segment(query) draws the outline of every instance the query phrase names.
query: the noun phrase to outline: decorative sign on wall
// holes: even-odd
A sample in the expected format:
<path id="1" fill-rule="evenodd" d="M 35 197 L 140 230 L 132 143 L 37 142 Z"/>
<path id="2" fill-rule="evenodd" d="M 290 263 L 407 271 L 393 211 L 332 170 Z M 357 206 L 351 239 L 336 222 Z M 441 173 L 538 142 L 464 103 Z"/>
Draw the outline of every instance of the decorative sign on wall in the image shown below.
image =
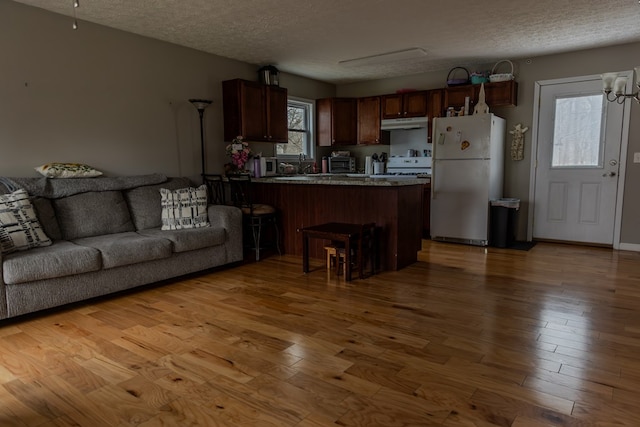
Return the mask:
<path id="1" fill-rule="evenodd" d="M 511 146 L 511 157 L 513 161 L 523 160 L 524 156 L 524 134 L 528 131 L 529 127 L 522 128 L 522 124 L 517 124 L 509 133 L 513 135 L 513 138 Z"/>

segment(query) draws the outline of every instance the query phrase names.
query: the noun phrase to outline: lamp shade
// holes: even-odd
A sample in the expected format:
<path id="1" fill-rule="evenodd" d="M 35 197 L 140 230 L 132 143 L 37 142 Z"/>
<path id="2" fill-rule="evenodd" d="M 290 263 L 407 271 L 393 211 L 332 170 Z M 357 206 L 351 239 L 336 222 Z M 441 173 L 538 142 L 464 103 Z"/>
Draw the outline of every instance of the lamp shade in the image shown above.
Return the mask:
<path id="1" fill-rule="evenodd" d="M 211 100 L 199 99 L 189 99 L 189 103 L 190 102 L 200 111 L 206 109 L 212 102 Z"/>
<path id="2" fill-rule="evenodd" d="M 601 75 L 601 76 L 603 83 L 603 89 L 608 92 L 612 90 L 613 88 L 614 82 L 618 76 L 617 73 L 613 73 L 609 72 L 611 73 L 605 73 Z"/>
<path id="3" fill-rule="evenodd" d="M 624 77 L 620 76 L 615 79 L 614 84 L 613 90 L 614 94 L 619 95 L 620 95 L 624 94 L 626 85 L 627 83 L 627 77 Z"/>

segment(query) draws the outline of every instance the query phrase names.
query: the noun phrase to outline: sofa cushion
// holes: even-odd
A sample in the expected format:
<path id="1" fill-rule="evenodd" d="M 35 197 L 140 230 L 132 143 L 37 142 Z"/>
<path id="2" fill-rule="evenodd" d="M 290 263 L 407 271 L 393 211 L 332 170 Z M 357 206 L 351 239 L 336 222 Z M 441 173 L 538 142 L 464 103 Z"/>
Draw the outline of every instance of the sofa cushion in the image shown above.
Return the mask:
<path id="1" fill-rule="evenodd" d="M 43 197 L 35 197 L 31 199 L 33 205 L 40 224 L 46 235 L 53 240 L 61 240 L 62 237 L 60 229 L 51 200 Z"/>
<path id="2" fill-rule="evenodd" d="M 135 231 L 124 197 L 120 191 L 101 191 L 84 193 L 52 200 L 61 231 L 63 239 L 68 240 L 101 235 Z"/>
<path id="3" fill-rule="evenodd" d="M 137 187 L 124 192 L 124 196 L 129 208 L 132 220 L 136 229 L 139 230 L 161 227 L 162 223 L 161 215 L 162 209 L 161 202 L 160 189 L 163 188 L 171 190 L 176 190 L 182 188 L 189 187 L 191 184 L 189 178 L 170 178 L 168 181 L 157 185 L 149 185 Z"/>
<path id="4" fill-rule="evenodd" d="M 40 246 L 46 246 L 52 243 L 41 227 L 32 204 L 26 191 L 21 189 L 9 194 L 0 195 L 0 252 L 6 254 L 17 251 L 21 251 Z"/>
<path id="5" fill-rule="evenodd" d="M 169 190 L 165 188 L 160 189 L 162 211 L 161 216 L 163 230 L 176 230 L 206 227 L 210 226 L 207 215 L 207 188 L 204 184 L 196 188 L 191 187 L 174 190 Z"/>
<path id="6" fill-rule="evenodd" d="M 3 279 L 6 284 L 17 284 L 37 280 L 41 280 L 95 271 L 101 269 L 101 260 L 99 251 L 93 248 L 80 246 L 67 241 L 56 241 L 51 246 L 35 248 L 30 251 L 6 255 L 3 259 Z"/>
<path id="7" fill-rule="evenodd" d="M 139 231 L 140 234 L 152 237 L 161 237 L 171 241 L 173 245 L 173 252 L 182 252 L 220 245 L 224 243 L 226 238 L 226 232 L 224 228 L 220 227 L 207 227 L 205 228 L 198 228 L 178 230 L 172 230 L 150 229 Z"/>
<path id="8" fill-rule="evenodd" d="M 170 257 L 172 253 L 172 243 L 168 240 L 160 237 L 144 236 L 134 232 L 121 233 L 90 237 L 74 240 L 73 243 L 83 246 L 91 247 L 100 251 L 102 259 L 102 265 L 104 269 L 116 267 Z"/>

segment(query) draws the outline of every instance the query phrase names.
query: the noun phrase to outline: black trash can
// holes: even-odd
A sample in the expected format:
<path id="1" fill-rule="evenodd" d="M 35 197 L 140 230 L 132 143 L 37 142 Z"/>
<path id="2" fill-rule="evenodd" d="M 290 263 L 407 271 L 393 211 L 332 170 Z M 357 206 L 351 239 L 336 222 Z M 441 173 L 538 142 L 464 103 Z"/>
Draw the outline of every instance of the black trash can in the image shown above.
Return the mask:
<path id="1" fill-rule="evenodd" d="M 520 200 L 513 198 L 502 198 L 491 201 L 490 224 L 490 233 L 489 244 L 494 247 L 505 248 L 512 246 L 515 241 L 517 222 L 517 213 L 519 209 Z"/>

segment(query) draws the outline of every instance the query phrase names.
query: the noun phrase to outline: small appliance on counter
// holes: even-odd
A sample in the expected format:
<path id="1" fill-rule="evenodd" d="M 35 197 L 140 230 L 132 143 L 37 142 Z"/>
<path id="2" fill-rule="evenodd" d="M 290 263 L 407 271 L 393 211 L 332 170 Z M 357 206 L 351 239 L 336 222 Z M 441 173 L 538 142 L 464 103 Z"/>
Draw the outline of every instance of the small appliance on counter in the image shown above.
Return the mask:
<path id="1" fill-rule="evenodd" d="M 328 158 L 328 163 L 329 173 L 356 173 L 356 161 L 355 157 L 337 156 L 332 156 Z"/>
<path id="2" fill-rule="evenodd" d="M 257 177 L 273 176 L 278 174 L 277 159 L 276 157 L 257 157 L 247 163 L 250 172 L 252 176 Z"/>

